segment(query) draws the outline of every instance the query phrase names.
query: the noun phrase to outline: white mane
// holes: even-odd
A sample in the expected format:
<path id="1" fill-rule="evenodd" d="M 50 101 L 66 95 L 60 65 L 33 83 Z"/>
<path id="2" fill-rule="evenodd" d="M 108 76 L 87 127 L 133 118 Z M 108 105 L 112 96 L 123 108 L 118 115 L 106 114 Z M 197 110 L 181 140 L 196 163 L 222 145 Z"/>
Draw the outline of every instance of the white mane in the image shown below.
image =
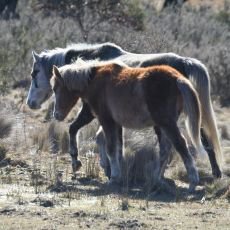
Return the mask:
<path id="1" fill-rule="evenodd" d="M 51 70 L 53 65 L 55 64 L 57 66 L 61 66 L 65 65 L 65 58 L 67 53 L 72 50 L 77 52 L 79 51 L 80 53 L 86 51 L 94 50 L 98 50 L 103 49 L 103 48 L 108 46 L 113 47 L 121 51 L 122 52 L 124 52 L 121 47 L 117 46 L 116 44 L 107 42 L 108 43 L 96 44 L 79 43 L 77 44 L 68 44 L 66 48 L 54 48 L 56 49 L 46 50 L 42 51 L 39 55 L 41 59 L 47 73 Z"/>
<path id="2" fill-rule="evenodd" d="M 122 51 L 124 50 L 119 46 L 113 43 L 107 42 L 105 43 L 101 43 L 103 44 L 98 43 L 94 44 L 82 43 L 76 43 L 78 44 L 72 43 L 68 44 L 66 48 L 64 49 L 68 50 L 72 50 L 71 49 L 78 51 L 86 50 L 91 49 L 98 49 L 103 47 L 108 46 L 114 47 Z"/>
<path id="3" fill-rule="evenodd" d="M 116 48 L 122 51 L 124 50 L 119 46 L 113 43 L 107 42 L 106 43 L 98 44 L 94 44 L 80 43 L 76 43 L 78 44 L 72 43 L 68 44 L 66 48 L 60 48 L 58 47 L 50 50 L 46 50 L 42 51 L 39 55 L 41 57 L 47 57 L 58 56 L 62 56 L 62 58 L 64 58 L 67 52 L 71 50 L 80 51 L 94 49 L 98 49 L 107 46 L 111 46 Z"/>

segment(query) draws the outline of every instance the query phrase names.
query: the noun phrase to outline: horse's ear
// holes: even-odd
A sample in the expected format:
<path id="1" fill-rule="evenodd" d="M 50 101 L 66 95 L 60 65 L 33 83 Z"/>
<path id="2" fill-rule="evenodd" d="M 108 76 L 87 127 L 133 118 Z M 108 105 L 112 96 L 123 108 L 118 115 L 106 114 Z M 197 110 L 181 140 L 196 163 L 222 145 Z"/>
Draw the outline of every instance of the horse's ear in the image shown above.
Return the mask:
<path id="1" fill-rule="evenodd" d="M 57 66 L 53 65 L 53 74 L 60 84 L 63 84 L 63 80 Z"/>
<path id="2" fill-rule="evenodd" d="M 38 62 L 40 60 L 40 56 L 34 51 L 32 51 L 33 60 L 36 62 Z"/>

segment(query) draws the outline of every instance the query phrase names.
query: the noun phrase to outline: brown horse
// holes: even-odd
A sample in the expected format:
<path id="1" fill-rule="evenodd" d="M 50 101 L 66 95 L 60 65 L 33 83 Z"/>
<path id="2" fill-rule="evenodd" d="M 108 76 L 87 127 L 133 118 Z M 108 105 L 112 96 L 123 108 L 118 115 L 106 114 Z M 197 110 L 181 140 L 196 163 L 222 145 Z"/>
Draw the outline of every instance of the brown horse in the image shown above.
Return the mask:
<path id="1" fill-rule="evenodd" d="M 103 129 L 106 141 L 107 152 L 111 167 L 111 183 L 120 181 L 120 175 L 119 152 L 121 145 L 120 134 L 123 127 L 135 129 L 140 129 L 151 126 L 157 126 L 164 132 L 179 153 L 185 165 L 190 182 L 189 190 L 194 190 L 199 181 L 198 173 L 193 159 L 187 147 L 186 142 L 177 125 L 177 121 L 182 109 L 187 116 L 187 128 L 192 142 L 198 154 L 205 152 L 200 139 L 200 133 L 201 117 L 200 106 L 197 94 L 190 82 L 181 74 L 176 70 L 168 66 L 158 66 L 142 68 L 131 68 L 122 63 L 102 62 L 93 61 L 89 62 L 78 61 L 77 63 L 58 68 L 54 66 L 53 70 L 52 85 L 55 96 L 55 100 L 54 117 L 58 120 L 63 120 L 74 105 L 77 97 L 81 97 L 83 101 L 88 103 L 92 112 L 98 119 Z"/>

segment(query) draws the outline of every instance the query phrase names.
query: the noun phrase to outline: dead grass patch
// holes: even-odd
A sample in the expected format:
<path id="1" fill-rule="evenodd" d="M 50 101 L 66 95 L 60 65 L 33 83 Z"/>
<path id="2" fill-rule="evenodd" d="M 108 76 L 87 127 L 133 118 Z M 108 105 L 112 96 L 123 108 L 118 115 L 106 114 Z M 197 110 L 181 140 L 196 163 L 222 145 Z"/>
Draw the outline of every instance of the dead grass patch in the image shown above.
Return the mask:
<path id="1" fill-rule="evenodd" d="M 50 152 L 55 154 L 59 152 L 64 154 L 68 152 L 69 150 L 69 136 L 66 130 L 65 129 L 64 125 L 60 124 L 56 122 L 53 121 L 49 123 L 42 124 L 38 127 L 32 130 L 31 135 L 32 142 L 32 146 L 35 146 L 36 149 L 40 151 Z"/>

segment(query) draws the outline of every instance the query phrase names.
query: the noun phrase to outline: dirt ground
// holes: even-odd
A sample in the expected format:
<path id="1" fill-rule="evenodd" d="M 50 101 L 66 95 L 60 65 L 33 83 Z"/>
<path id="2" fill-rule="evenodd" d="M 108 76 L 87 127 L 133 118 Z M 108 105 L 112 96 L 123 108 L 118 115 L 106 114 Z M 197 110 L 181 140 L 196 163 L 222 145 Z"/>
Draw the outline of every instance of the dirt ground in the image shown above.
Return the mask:
<path id="1" fill-rule="evenodd" d="M 229 229 L 230 223 L 230 153 L 230 138 L 229 134 L 230 122 L 230 109 L 215 106 L 220 133 L 222 137 L 222 144 L 225 160 L 223 179 L 213 181 L 209 164 L 198 164 L 201 181 L 195 193 L 189 195 L 187 179 L 174 173 L 180 170 L 178 163 L 168 167 L 167 176 L 174 181 L 170 183 L 171 191 L 161 187 L 151 191 L 141 185 L 128 187 L 120 187 L 112 188 L 106 184 L 107 180 L 98 165 L 98 158 L 96 154 L 90 161 L 89 157 L 82 157 L 83 167 L 79 172 L 76 180 L 71 180 L 71 162 L 68 154 L 53 154 L 43 151 L 35 151 L 30 140 L 32 130 L 44 125 L 42 119 L 45 114 L 32 111 L 22 105 L 14 109 L 1 105 L 5 110 L 4 114 L 15 119 L 14 128 L 10 137 L 0 141 L 9 149 L 6 156 L 0 163 L 0 214 L 1 222 L 0 229 L 129 229 Z M 89 176 L 90 167 L 97 172 L 97 176 Z M 11 112 L 7 114 L 9 108 Z"/>

